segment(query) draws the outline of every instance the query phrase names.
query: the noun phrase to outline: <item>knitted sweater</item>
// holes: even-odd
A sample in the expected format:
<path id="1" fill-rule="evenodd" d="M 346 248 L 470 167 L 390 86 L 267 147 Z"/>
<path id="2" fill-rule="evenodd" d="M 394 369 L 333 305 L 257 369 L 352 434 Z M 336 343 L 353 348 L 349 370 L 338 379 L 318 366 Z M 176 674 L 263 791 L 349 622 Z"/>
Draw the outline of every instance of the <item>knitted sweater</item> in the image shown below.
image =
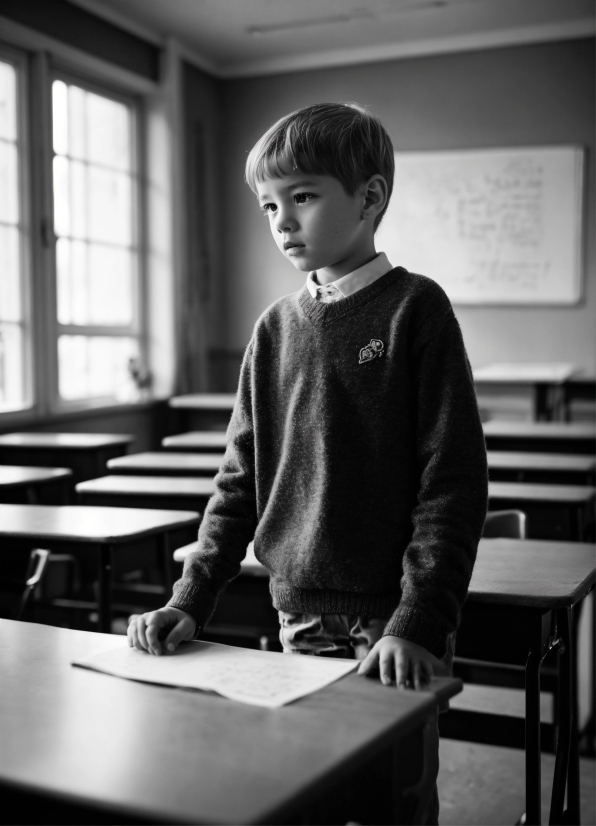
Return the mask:
<path id="1" fill-rule="evenodd" d="M 447 636 L 456 629 L 471 576 L 487 507 L 487 471 L 485 447 L 470 369 L 458 323 L 443 289 L 430 279 L 396 268 L 356 293 L 336 303 L 320 304 L 305 289 L 276 301 L 257 322 L 243 360 L 236 403 L 228 429 L 227 448 L 200 528 L 198 550 L 188 556 L 169 603 L 195 616 L 200 631 L 213 612 L 219 592 L 237 575 L 248 544 L 254 537 L 255 555 L 270 572 L 270 588 L 275 608 L 283 611 L 337 613 L 387 618 L 385 631 L 421 644 L 439 658 L 445 653 Z"/>

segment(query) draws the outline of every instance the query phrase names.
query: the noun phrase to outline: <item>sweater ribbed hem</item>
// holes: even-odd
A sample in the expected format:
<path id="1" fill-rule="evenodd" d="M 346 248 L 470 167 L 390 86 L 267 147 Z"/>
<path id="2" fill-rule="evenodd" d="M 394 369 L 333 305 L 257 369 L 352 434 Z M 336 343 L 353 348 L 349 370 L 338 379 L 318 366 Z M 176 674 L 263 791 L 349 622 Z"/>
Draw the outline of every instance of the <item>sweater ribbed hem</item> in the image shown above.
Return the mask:
<path id="1" fill-rule="evenodd" d="M 394 635 L 411 641 L 425 648 L 436 657 L 440 659 L 445 655 L 447 646 L 447 638 L 449 631 L 444 624 L 428 613 L 415 608 L 404 606 L 399 606 L 387 624 L 383 635 Z"/>
<path id="2" fill-rule="evenodd" d="M 356 615 L 371 618 L 386 618 L 391 616 L 400 598 L 400 594 L 386 595 L 365 594 L 350 592 L 344 592 L 328 589 L 309 589 L 299 588 L 285 582 L 277 582 L 271 579 L 270 584 L 270 589 L 274 606 L 277 610 L 301 613 L 323 613 Z"/>

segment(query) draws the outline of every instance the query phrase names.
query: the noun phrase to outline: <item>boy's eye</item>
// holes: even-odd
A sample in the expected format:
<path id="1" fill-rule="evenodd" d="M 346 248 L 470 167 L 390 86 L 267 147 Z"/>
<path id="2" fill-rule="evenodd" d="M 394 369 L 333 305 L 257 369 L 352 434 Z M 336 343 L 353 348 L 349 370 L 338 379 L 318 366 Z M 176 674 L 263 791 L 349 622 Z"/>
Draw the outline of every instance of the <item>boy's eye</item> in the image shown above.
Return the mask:
<path id="1" fill-rule="evenodd" d="M 262 205 L 261 204 L 261 209 L 264 214 L 272 213 L 276 211 L 276 208 L 275 204 L 271 203 L 266 203 Z"/>
<path id="2" fill-rule="evenodd" d="M 294 199 L 297 204 L 302 204 L 308 202 L 315 196 L 311 193 L 303 192 L 305 193 L 299 193 L 295 194 Z"/>

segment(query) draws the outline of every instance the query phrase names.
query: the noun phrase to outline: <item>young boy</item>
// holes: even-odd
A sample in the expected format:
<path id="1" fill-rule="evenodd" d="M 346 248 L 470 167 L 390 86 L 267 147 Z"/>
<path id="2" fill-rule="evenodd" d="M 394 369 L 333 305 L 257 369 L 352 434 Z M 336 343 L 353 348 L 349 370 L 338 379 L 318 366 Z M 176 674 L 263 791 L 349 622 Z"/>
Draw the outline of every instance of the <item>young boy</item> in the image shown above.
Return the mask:
<path id="1" fill-rule="evenodd" d="M 254 539 L 255 555 L 270 571 L 270 591 L 280 619 L 283 652 L 358 658 L 362 675 L 378 669 L 382 683 L 421 689 L 433 675 L 450 672 L 455 633 L 466 594 L 486 513 L 487 475 L 485 448 L 472 379 L 458 323 L 446 295 L 434 281 L 393 266 L 375 251 L 374 234 L 391 197 L 394 167 L 392 143 L 378 119 L 356 105 L 318 104 L 288 115 L 272 126 L 251 151 L 246 164 L 246 180 L 255 192 L 279 249 L 307 278 L 305 288 L 274 303 L 258 320 L 243 360 L 236 403 L 228 430 L 228 446 L 200 529 L 198 550 L 186 559 L 182 576 L 167 607 L 130 619 L 129 644 L 157 655 L 199 635 L 214 610 L 218 594 L 238 573 L 249 542 Z M 438 822 L 437 790 L 424 805 L 426 822 Z M 434 759 L 438 771 L 438 737 L 434 723 Z"/>

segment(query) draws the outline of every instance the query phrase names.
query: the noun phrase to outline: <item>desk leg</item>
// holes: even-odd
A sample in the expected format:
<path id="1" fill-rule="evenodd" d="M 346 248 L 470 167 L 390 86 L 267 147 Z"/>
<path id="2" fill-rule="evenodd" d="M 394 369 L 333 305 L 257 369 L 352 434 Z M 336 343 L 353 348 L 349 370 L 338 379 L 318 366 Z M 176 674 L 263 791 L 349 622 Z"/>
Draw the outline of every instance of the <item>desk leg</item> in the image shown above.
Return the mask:
<path id="1" fill-rule="evenodd" d="M 104 544 L 99 545 L 99 560 L 98 597 L 99 632 L 104 633 L 111 633 L 111 628 L 110 618 L 111 594 L 112 562 L 112 545 Z"/>
<path id="2" fill-rule="evenodd" d="M 539 826 L 541 822 L 541 754 L 540 731 L 540 668 L 542 657 L 542 620 L 537 618 L 533 629 L 530 650 L 525 669 L 525 746 L 526 768 L 526 825 Z"/>
<path id="3" fill-rule="evenodd" d="M 171 595 L 173 583 L 173 575 L 172 571 L 173 563 L 173 558 L 170 547 L 169 534 L 165 531 L 160 538 L 163 560 L 165 585 L 167 598 L 169 599 Z"/>
<path id="4" fill-rule="evenodd" d="M 580 826 L 580 790 L 579 767 L 579 747 L 578 724 L 579 717 L 577 677 L 578 672 L 577 653 L 577 643 L 579 634 L 578 621 L 580 604 L 570 609 L 567 624 L 567 634 L 569 642 L 570 677 L 571 689 L 570 718 L 570 749 L 569 760 L 567 813 L 566 822 Z"/>
<path id="5" fill-rule="evenodd" d="M 559 736 L 558 736 L 549 822 L 552 826 L 565 823 L 564 812 L 564 803 L 567 780 L 571 770 L 570 757 L 570 751 L 573 720 L 572 706 L 573 702 L 572 664 L 570 645 L 571 645 L 569 609 L 564 608 L 557 611 L 557 620 L 558 632 L 562 642 L 559 652 L 559 685 L 558 708 Z"/>

